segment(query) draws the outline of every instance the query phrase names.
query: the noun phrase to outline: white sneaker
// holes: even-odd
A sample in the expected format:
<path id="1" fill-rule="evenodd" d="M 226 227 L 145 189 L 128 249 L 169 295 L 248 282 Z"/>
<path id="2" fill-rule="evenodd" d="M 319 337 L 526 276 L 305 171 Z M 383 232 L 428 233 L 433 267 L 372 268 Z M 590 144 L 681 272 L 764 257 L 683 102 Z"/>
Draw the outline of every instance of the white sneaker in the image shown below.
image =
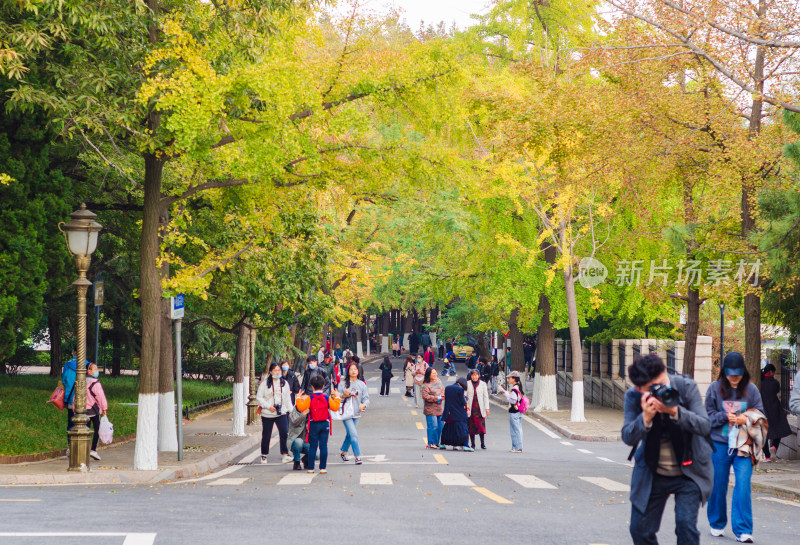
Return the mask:
<path id="1" fill-rule="evenodd" d="M 293 461 L 293 457 L 288 455 L 283 455 L 282 459 L 282 463 L 284 464 L 289 463 Z"/>
<path id="2" fill-rule="evenodd" d="M 90 457 L 98 461 L 102 459 L 96 451 L 92 450 L 91 452 L 90 450 Z"/>
<path id="3" fill-rule="evenodd" d="M 266 454 L 261 456 L 261 461 L 259 462 L 263 465 L 266 465 L 268 462 Z"/>
<path id="4" fill-rule="evenodd" d="M 737 543 L 738 542 L 745 543 L 752 543 L 754 542 L 751 534 L 742 534 L 736 538 Z"/>
<path id="5" fill-rule="evenodd" d="M 715 537 L 720 537 L 724 536 L 724 529 L 717 529 L 711 528 L 710 530 L 710 534 Z"/>

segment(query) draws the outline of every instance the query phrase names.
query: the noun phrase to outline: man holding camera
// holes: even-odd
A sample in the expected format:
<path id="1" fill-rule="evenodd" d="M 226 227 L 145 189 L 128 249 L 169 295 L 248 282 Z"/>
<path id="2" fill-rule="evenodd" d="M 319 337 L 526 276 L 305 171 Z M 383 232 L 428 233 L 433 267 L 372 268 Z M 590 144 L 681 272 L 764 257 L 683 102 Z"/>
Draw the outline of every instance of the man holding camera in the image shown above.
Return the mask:
<path id="1" fill-rule="evenodd" d="M 709 437 L 711 425 L 697 386 L 692 379 L 681 375 L 668 376 L 664 363 L 657 354 L 636 358 L 628 370 L 628 375 L 634 386 L 626 391 L 622 437 L 624 442 L 633 447 L 632 455 L 635 460 L 632 476 L 630 497 L 632 505 L 630 530 L 634 545 L 657 545 L 656 533 L 659 528 L 666 501 L 671 494 L 675 496 L 675 520 L 678 545 L 695 545 L 700 543 L 697 521 L 699 506 L 709 498 L 713 485 L 713 472 Z"/>

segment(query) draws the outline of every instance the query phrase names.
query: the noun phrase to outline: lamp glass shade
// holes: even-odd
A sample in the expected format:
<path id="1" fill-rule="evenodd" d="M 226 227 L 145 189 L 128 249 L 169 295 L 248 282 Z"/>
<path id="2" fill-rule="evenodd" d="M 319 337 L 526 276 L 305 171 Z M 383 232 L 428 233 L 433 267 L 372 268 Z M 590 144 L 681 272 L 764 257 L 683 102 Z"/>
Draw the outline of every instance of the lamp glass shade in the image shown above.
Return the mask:
<path id="1" fill-rule="evenodd" d="M 89 236 L 90 234 L 87 230 L 81 229 L 71 230 L 67 231 L 67 237 L 69 250 L 74 255 L 89 255 Z M 96 235 L 95 237 L 95 246 L 96 244 Z"/>

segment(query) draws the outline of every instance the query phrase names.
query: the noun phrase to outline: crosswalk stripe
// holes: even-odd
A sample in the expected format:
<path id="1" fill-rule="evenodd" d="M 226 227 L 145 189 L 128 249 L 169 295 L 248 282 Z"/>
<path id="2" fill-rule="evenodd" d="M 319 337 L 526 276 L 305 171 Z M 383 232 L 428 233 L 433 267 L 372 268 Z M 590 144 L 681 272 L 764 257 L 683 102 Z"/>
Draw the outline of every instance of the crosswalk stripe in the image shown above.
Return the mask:
<path id="1" fill-rule="evenodd" d="M 561 441 L 561 445 L 562 444 L 566 446 L 573 446 L 573 443 L 566 441 Z"/>
<path id="2" fill-rule="evenodd" d="M 487 489 L 482 487 L 474 487 L 471 489 L 498 503 L 503 504 L 513 504 L 513 501 L 507 499 L 494 493 Z"/>
<path id="3" fill-rule="evenodd" d="M 475 485 L 467 476 L 462 473 L 434 473 L 435 477 L 445 486 L 462 486 L 475 487 Z"/>
<path id="4" fill-rule="evenodd" d="M 392 485 L 393 483 L 390 473 L 362 473 L 360 477 L 360 485 Z"/>
<path id="5" fill-rule="evenodd" d="M 250 478 L 220 478 L 215 480 L 208 483 L 207 482 L 208 486 L 237 486 L 241 485 Z"/>
<path id="6" fill-rule="evenodd" d="M 586 449 L 577 449 L 577 451 L 586 454 L 592 454 L 592 451 L 590 451 Z"/>
<path id="7" fill-rule="evenodd" d="M 605 457 L 598 457 L 596 458 L 602 461 L 613 463 L 615 463 L 615 461 Z"/>
<path id="8" fill-rule="evenodd" d="M 580 479 L 612 492 L 626 492 L 630 491 L 630 486 L 604 477 L 587 477 L 581 476 Z"/>
<path id="9" fill-rule="evenodd" d="M 277 484 L 280 485 L 310 485 L 316 474 L 302 473 L 292 473 L 284 476 Z"/>
<path id="10" fill-rule="evenodd" d="M 539 489 L 557 489 L 557 487 L 533 475 L 520 475 L 506 474 L 505 476 L 526 488 Z"/>

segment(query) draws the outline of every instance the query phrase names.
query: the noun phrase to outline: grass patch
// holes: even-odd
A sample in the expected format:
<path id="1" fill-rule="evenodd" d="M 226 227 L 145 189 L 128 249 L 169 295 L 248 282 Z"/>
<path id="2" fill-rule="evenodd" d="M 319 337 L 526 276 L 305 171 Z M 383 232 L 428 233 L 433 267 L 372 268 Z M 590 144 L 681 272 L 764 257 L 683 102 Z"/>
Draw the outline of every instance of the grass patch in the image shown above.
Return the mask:
<path id="1" fill-rule="evenodd" d="M 46 375 L 22 375 L 14 377 L 0 375 L 0 455 L 12 455 L 31 454 L 67 448 L 66 429 L 67 410 L 60 411 L 46 402 L 59 381 Z M 138 377 L 133 376 L 109 377 L 105 376 L 100 379 L 109 402 L 108 416 L 115 428 L 115 436 L 128 435 L 136 431 L 137 407 L 120 405 L 123 403 L 136 403 L 138 399 Z M 185 405 L 220 396 L 231 395 L 233 386 L 229 383 L 217 384 L 196 380 L 183 380 L 183 400 Z"/>

